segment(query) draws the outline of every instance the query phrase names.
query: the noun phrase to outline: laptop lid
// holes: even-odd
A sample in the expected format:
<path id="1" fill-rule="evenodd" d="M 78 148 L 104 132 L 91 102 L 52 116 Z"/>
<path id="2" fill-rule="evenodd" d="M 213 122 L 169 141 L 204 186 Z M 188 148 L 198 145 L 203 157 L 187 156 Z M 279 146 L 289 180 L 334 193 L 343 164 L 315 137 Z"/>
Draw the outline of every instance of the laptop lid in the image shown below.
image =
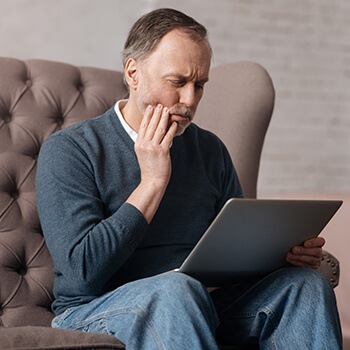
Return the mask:
<path id="1" fill-rule="evenodd" d="M 340 200 L 296 200 L 244 199 L 229 199 L 180 268 L 179 271 L 187 274 L 199 280 L 209 287 L 215 287 L 235 282 L 242 279 L 261 276 L 288 265 L 285 259 L 287 253 L 293 246 L 302 244 L 305 240 L 318 236 L 323 229 L 342 204 Z"/>

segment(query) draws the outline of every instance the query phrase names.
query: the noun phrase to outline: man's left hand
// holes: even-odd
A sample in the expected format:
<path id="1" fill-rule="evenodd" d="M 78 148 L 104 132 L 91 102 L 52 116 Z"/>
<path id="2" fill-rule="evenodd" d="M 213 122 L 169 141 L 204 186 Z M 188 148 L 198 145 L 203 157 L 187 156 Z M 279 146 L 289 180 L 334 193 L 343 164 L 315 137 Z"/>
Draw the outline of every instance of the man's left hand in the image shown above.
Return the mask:
<path id="1" fill-rule="evenodd" d="M 325 243 L 325 239 L 321 237 L 317 237 L 308 240 L 303 243 L 303 245 L 293 247 L 290 252 L 287 253 L 286 260 L 291 264 L 298 267 L 301 267 L 317 269 L 319 268 L 322 260 L 323 255 L 322 248 Z"/>

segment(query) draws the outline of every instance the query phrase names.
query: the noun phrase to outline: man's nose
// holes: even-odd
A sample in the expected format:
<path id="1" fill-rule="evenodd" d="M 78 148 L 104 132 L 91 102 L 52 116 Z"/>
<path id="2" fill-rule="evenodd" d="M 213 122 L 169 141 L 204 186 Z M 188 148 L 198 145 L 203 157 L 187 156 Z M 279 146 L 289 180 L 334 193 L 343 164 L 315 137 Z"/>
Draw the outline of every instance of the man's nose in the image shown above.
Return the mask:
<path id="1" fill-rule="evenodd" d="M 195 106 L 197 102 L 197 98 L 196 91 L 195 87 L 191 84 L 187 84 L 181 89 L 180 94 L 180 98 L 179 102 L 184 105 L 190 108 Z"/>

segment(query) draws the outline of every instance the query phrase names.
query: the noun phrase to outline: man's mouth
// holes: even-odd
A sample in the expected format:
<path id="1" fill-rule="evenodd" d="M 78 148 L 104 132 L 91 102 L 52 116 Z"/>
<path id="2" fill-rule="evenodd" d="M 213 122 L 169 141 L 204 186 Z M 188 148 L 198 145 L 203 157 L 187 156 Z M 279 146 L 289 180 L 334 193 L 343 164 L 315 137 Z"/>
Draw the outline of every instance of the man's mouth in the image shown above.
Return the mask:
<path id="1" fill-rule="evenodd" d="M 183 106 L 173 106 L 175 107 L 171 107 L 169 111 L 170 113 L 171 120 L 172 120 L 179 123 L 186 123 L 191 122 L 191 121 L 193 117 L 193 113 L 191 109 L 187 107 Z"/>
<path id="2" fill-rule="evenodd" d="M 178 123 L 187 123 L 191 122 L 191 118 L 188 116 L 178 114 L 174 114 L 170 113 L 170 117 L 171 121 L 174 121 Z"/>

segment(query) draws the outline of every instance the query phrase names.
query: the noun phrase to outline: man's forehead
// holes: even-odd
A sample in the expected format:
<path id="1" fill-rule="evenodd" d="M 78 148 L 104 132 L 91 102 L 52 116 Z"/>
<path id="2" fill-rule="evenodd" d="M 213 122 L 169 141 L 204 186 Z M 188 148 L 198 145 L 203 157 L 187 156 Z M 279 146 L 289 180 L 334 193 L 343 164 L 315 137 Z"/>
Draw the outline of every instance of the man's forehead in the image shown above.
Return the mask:
<path id="1" fill-rule="evenodd" d="M 195 48 L 201 47 L 205 47 L 211 55 L 211 50 L 209 42 L 205 39 L 200 39 L 182 30 L 178 29 L 174 29 L 164 35 L 150 52 L 146 55 L 146 59 L 160 52 L 166 51 L 175 53 L 183 51 L 178 48 L 192 47 L 191 51 Z"/>
<path id="2" fill-rule="evenodd" d="M 159 70 L 168 72 L 165 74 L 170 74 L 187 76 L 191 68 L 201 72 L 201 80 L 207 80 L 211 61 L 211 50 L 206 40 L 199 41 L 194 39 L 188 34 L 178 30 L 173 30 L 164 36 L 154 51 L 150 54 L 146 60 L 156 65 Z"/>

